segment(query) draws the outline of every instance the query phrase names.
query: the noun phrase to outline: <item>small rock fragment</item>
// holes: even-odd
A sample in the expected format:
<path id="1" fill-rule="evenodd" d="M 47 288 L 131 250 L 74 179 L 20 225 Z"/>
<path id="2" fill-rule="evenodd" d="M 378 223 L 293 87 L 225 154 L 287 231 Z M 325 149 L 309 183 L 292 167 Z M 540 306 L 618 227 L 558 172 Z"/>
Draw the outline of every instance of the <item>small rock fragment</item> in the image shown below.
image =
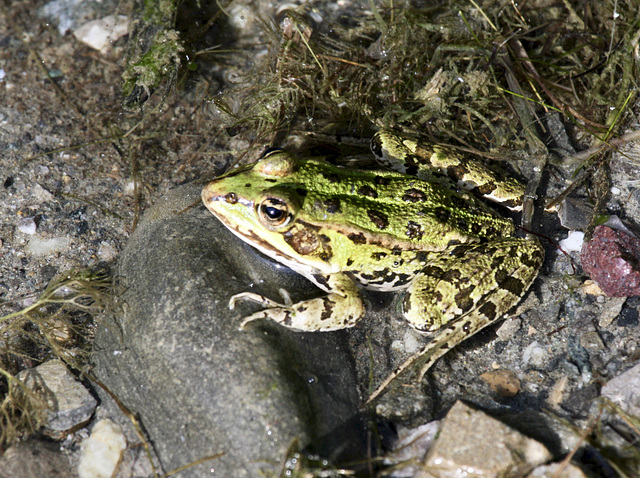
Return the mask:
<path id="1" fill-rule="evenodd" d="M 553 463 L 551 464 L 545 465 L 538 467 L 529 474 L 526 478 L 587 478 L 587 475 L 580 469 L 570 463 Z"/>
<path id="2" fill-rule="evenodd" d="M 67 249 L 71 242 L 70 238 L 63 236 L 46 239 L 35 236 L 29 240 L 29 242 L 26 247 L 27 252 L 37 256 L 46 256 Z"/>
<path id="3" fill-rule="evenodd" d="M 534 341 L 524 350 L 522 359 L 525 364 L 531 367 L 537 368 L 541 368 L 545 366 L 548 362 L 548 352 L 538 341 Z"/>
<path id="4" fill-rule="evenodd" d="M 112 43 L 128 33 L 128 17 L 119 14 L 117 18 L 112 14 L 101 19 L 88 22 L 77 28 L 73 33 L 76 38 L 94 49 L 98 50 L 102 53 L 106 53 Z"/>
<path id="5" fill-rule="evenodd" d="M 97 404 L 96 400 L 88 391 L 68 370 L 61 360 L 51 360 L 31 369 L 21 372 L 18 376 L 28 388 L 41 395 L 48 405 L 46 427 L 56 432 L 63 432 L 71 429 L 89 420 Z"/>
<path id="6" fill-rule="evenodd" d="M 27 217 L 20 219 L 17 227 L 19 231 L 25 234 L 32 235 L 36 234 L 37 226 L 34 217 Z"/>
<path id="7" fill-rule="evenodd" d="M 491 388 L 495 392 L 499 395 L 505 397 L 511 397 L 517 395 L 521 389 L 521 384 L 515 373 L 509 370 L 495 370 L 497 371 L 486 372 L 480 376 Z"/>
<path id="8" fill-rule="evenodd" d="M 640 416 L 640 364 L 638 364 L 620 375 L 612 379 L 602 388 L 601 393 L 602 397 L 605 397 L 622 407 L 624 411 L 635 416 Z"/>
<path id="9" fill-rule="evenodd" d="M 126 447 L 126 440 L 119 426 L 108 419 L 104 419 L 96 423 L 89 438 L 82 443 L 82 454 L 78 467 L 78 474 L 80 478 L 111 478 L 114 474 Z"/>
<path id="10" fill-rule="evenodd" d="M 36 183 L 31 190 L 32 195 L 39 201 L 42 202 L 51 201 L 54 197 L 50 192 L 39 184 Z"/>
<path id="11" fill-rule="evenodd" d="M 593 238 L 582 246 L 581 257 L 583 269 L 602 290 L 606 295 L 616 297 L 624 297 L 640 295 L 640 239 L 621 231 L 612 229 L 606 226 L 597 226 L 594 231 Z"/>
<path id="12" fill-rule="evenodd" d="M 97 254 L 100 259 L 107 262 L 114 261 L 117 256 L 117 249 L 107 242 L 102 241 L 99 247 Z"/>
<path id="13" fill-rule="evenodd" d="M 559 246 L 563 251 L 567 253 L 580 251 L 583 245 L 584 241 L 584 233 L 581 231 L 570 231 L 566 238 L 559 242 Z M 560 254 L 563 252 L 559 251 L 557 252 Z"/>
<path id="14" fill-rule="evenodd" d="M 414 476 L 423 478 L 435 476 L 430 470 L 438 470 L 438 476 L 524 476 L 537 466 L 549 461 L 552 455 L 541 443 L 526 436 L 480 411 L 475 410 L 461 402 L 457 402 L 444 419 L 439 436 L 427 455 L 424 470 Z"/>
<path id="15" fill-rule="evenodd" d="M 30 477 L 65 478 L 74 477 L 73 469 L 68 456 L 61 451 L 59 443 L 54 443 L 32 439 L 14 445 L 8 448 L 0 458 L 0 478 L 25 478 Z"/>
<path id="16" fill-rule="evenodd" d="M 419 463 L 424 461 L 425 456 L 427 452 L 432 445 L 440 427 L 441 421 L 432 421 L 412 429 L 401 427 L 398 430 L 398 440 L 393 446 L 393 450 L 385 454 L 384 459 L 385 465 L 394 465 L 393 478 L 411 478 L 415 476 L 419 468 Z"/>

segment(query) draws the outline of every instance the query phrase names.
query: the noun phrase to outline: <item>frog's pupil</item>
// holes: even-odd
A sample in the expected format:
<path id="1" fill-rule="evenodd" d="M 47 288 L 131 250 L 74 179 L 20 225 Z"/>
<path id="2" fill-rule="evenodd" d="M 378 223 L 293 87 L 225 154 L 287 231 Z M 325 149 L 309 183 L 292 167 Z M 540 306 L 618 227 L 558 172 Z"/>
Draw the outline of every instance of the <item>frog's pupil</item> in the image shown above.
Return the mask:
<path id="1" fill-rule="evenodd" d="M 264 206 L 264 211 L 267 216 L 271 219 L 276 220 L 274 219 L 278 219 L 282 216 L 283 212 L 281 209 L 275 207 L 269 206 Z"/>

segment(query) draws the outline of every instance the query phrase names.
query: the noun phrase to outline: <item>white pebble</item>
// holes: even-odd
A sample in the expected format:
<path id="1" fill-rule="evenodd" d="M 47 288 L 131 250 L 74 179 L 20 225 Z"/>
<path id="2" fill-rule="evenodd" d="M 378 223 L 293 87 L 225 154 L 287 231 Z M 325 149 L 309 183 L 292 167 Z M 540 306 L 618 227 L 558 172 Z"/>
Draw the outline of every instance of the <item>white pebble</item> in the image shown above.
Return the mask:
<path id="1" fill-rule="evenodd" d="M 580 251 L 582 247 L 584 240 L 584 233 L 580 231 L 570 231 L 566 239 L 559 242 L 559 247 L 567 253 Z M 563 252 L 559 251 L 557 252 L 560 254 Z"/>
<path id="2" fill-rule="evenodd" d="M 37 226 L 33 217 L 25 217 L 20 220 L 17 227 L 20 232 L 30 235 L 35 235 L 37 228 Z"/>
<path id="3" fill-rule="evenodd" d="M 109 15 L 101 19 L 88 22 L 77 28 L 73 33 L 76 38 L 91 47 L 105 54 L 112 42 L 116 41 L 120 38 L 128 33 L 128 17 L 119 14 L 117 18 L 113 15 Z"/>
<path id="4" fill-rule="evenodd" d="M 111 261 L 115 259 L 117 255 L 117 250 L 113 246 L 108 243 L 103 241 L 100 245 L 97 254 L 100 259 L 107 262 Z"/>
<path id="5" fill-rule="evenodd" d="M 104 419 L 96 423 L 89 438 L 82 443 L 82 454 L 78 466 L 78 474 L 80 478 L 110 478 L 114 475 L 123 453 L 126 447 L 126 440 L 119 426 L 108 419 Z"/>
<path id="6" fill-rule="evenodd" d="M 533 367 L 541 367 L 547 364 L 548 358 L 548 352 L 537 341 L 533 341 L 525 350 L 523 354 L 523 361 L 524 363 Z"/>
<path id="7" fill-rule="evenodd" d="M 63 236 L 47 239 L 45 239 L 34 236 L 29 242 L 26 247 L 27 252 L 37 256 L 45 256 L 67 249 L 71 242 L 70 238 Z"/>

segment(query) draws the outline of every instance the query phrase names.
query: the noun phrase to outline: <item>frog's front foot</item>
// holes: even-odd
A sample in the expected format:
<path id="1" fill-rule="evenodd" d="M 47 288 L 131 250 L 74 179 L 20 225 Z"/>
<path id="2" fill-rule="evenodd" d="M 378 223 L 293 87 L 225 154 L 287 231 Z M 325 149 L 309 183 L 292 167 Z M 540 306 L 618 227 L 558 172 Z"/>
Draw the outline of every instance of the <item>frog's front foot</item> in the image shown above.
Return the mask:
<path id="1" fill-rule="evenodd" d="M 229 308 L 234 310 L 236 303 L 240 300 L 247 300 L 263 305 L 264 309 L 243 318 L 239 329 L 244 329 L 248 323 L 262 319 L 272 320 L 286 327 L 299 331 L 330 331 L 353 327 L 366 311 L 355 284 L 344 276 L 337 274 L 326 278 L 326 284 L 333 292 L 323 297 L 303 301 L 293 304 L 286 292 L 281 290 L 284 303 L 279 303 L 270 299 L 254 293 L 246 292 L 235 295 L 230 299 Z"/>

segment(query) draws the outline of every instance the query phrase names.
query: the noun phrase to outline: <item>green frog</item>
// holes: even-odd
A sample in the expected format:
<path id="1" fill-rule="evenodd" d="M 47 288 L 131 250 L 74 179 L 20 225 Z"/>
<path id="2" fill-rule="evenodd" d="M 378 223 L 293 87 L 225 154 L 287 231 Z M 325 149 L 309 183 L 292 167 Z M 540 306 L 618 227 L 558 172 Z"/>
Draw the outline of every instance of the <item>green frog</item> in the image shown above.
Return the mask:
<path id="1" fill-rule="evenodd" d="M 328 294 L 293 304 L 286 296 L 281 303 L 254 293 L 246 292 L 233 296 L 229 302 L 232 309 L 240 299 L 260 303 L 265 308 L 244 318 L 241 325 L 260 319 L 268 319 L 298 331 L 328 331 L 353 327 L 366 312 L 360 292 L 361 287 L 385 292 L 404 291 L 401 309 L 404 317 L 415 329 L 436 334 L 421 353 L 422 376 L 435 360 L 455 345 L 500 318 L 519 301 L 534 281 L 544 257 L 543 249 L 536 239 L 514 237 L 514 224 L 486 205 L 484 198 L 516 210 L 521 206 L 524 189 L 520 183 L 496 172 L 474 158 L 468 158 L 449 148 L 427 145 L 384 129 L 372 138 L 371 149 L 381 164 L 396 171 L 341 168 L 317 158 L 299 158 L 283 150 L 272 151 L 253 164 L 233 170 L 205 185 L 202 194 L 204 205 L 235 235 L 274 260 L 301 274 Z M 411 364 L 405 363 L 398 372 Z"/>

